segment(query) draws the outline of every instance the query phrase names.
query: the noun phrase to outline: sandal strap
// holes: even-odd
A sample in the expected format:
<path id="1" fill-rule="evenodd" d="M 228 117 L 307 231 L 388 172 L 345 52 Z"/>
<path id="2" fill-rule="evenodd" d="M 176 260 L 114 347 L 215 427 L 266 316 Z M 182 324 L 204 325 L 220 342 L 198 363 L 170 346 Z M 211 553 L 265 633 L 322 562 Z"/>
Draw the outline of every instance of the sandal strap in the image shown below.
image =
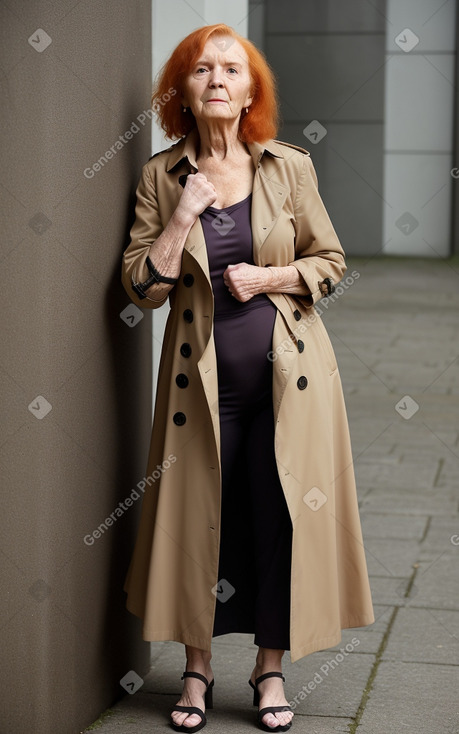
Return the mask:
<path id="1" fill-rule="evenodd" d="M 191 671 L 187 672 L 185 671 L 182 676 L 181 679 L 182 680 L 187 677 L 192 677 L 196 678 L 200 680 L 205 684 L 207 688 L 209 687 L 209 683 L 206 677 L 196 672 Z"/>
<path id="2" fill-rule="evenodd" d="M 266 713 L 287 712 L 292 712 L 292 708 L 290 706 L 286 705 L 287 706 L 277 706 L 263 707 L 265 708 L 259 710 L 258 714 L 258 718 L 261 720 Z"/>
<path id="3" fill-rule="evenodd" d="M 176 705 L 173 710 L 176 711 L 176 710 L 184 712 L 186 712 L 191 715 L 192 714 L 196 714 L 200 716 L 201 720 L 205 720 L 205 716 L 203 711 L 197 707 L 191 706 L 184 706 Z"/>
<path id="4" fill-rule="evenodd" d="M 258 684 L 267 678 L 272 677 L 278 677 L 282 679 L 284 683 L 285 682 L 285 678 L 282 673 L 278 672 L 268 672 L 258 677 L 255 681 L 255 685 L 258 686 Z"/>

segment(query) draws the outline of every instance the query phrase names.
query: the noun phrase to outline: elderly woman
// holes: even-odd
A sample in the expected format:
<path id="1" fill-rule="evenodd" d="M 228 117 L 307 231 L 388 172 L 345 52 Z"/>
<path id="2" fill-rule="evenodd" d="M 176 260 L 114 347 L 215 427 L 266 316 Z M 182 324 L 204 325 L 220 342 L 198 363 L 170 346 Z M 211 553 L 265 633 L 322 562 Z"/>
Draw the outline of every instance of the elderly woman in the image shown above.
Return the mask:
<path id="1" fill-rule="evenodd" d="M 178 731 L 196 732 L 206 724 L 205 706 L 212 707 L 211 638 L 232 632 L 253 633 L 258 651 L 250 679 L 260 727 L 268 731 L 287 731 L 294 716 L 283 691 L 282 656 L 288 648 L 292 662 L 314 651 L 334 646 L 341 640 L 341 629 L 369 625 L 374 620 L 358 512 L 347 421 L 339 375 L 332 347 L 313 303 L 332 292 L 345 271 L 343 251 L 318 192 L 315 172 L 308 151 L 276 140 L 277 108 L 274 79 L 262 53 L 228 26 L 221 24 L 197 29 L 179 44 L 162 70 L 153 98 L 165 134 L 180 141 L 156 155 L 144 166 L 137 192 L 136 218 L 123 260 L 122 283 L 137 307 L 160 308 L 169 298 L 170 308 L 162 350 L 150 454 L 146 486 L 137 541 L 126 582 L 128 609 L 144 620 L 143 637 L 147 640 L 174 640 L 185 644 L 186 664 L 183 693 L 172 713 L 172 727 Z"/>

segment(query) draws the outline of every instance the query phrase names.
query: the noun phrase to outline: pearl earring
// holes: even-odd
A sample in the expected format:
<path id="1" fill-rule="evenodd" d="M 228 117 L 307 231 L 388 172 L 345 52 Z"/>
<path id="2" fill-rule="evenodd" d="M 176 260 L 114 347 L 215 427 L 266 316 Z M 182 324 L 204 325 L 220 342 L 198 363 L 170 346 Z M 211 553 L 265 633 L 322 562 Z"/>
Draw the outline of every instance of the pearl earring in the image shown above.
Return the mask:
<path id="1" fill-rule="evenodd" d="M 246 106 L 246 114 L 248 114 L 248 109 Z"/>
<path id="2" fill-rule="evenodd" d="M 184 113 L 188 110 L 187 109 L 186 107 L 183 107 L 183 111 Z"/>

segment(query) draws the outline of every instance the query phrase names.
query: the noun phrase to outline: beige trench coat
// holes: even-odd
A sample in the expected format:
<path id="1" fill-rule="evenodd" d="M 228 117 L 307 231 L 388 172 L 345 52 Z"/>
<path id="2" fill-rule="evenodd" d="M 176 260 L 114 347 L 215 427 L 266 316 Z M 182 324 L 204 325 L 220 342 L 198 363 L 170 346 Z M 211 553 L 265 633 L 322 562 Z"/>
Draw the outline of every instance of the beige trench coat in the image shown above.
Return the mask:
<path id="1" fill-rule="evenodd" d="M 347 419 L 338 369 L 331 343 L 313 303 L 321 298 L 324 278 L 339 282 L 345 271 L 343 251 L 318 192 L 315 172 L 308 151 L 277 141 L 248 144 L 255 168 L 251 213 L 254 261 L 258 266 L 295 264 L 310 290 L 311 296 L 268 295 L 277 308 L 272 347 L 276 461 L 293 528 L 292 544 L 290 641 L 292 662 L 312 652 L 334 646 L 341 640 L 341 629 L 369 625 L 374 619 L 359 518 Z M 147 476 L 154 476 L 146 486 L 137 541 L 125 585 L 128 609 L 144 620 L 143 635 L 145 640 L 174 640 L 210 651 L 215 610 L 218 575 L 221 499 L 219 454 L 220 448 L 216 356 L 213 338 L 213 295 L 203 232 L 199 217 L 191 229 L 184 248 L 180 278 L 169 294 L 170 308 L 162 350 Z M 177 179 L 184 173 L 196 172 L 197 129 L 171 147 L 157 154 L 144 166 L 137 192 L 136 220 L 123 258 L 122 283 L 135 305 L 153 309 L 164 303 L 139 298 L 132 289 L 131 278 L 143 281 L 149 276 L 145 264 L 150 245 L 159 236 L 176 208 L 183 190 Z M 177 386 L 176 375 L 187 375 L 188 387 Z"/>

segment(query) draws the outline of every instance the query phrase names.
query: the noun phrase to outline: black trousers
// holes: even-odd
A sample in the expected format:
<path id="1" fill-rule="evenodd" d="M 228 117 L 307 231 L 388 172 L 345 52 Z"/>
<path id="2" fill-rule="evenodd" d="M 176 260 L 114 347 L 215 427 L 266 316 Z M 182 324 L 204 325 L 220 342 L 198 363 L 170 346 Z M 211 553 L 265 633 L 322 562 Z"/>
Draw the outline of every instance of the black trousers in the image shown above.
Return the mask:
<path id="1" fill-rule="evenodd" d="M 256 378 L 256 392 L 252 391 L 249 377 L 242 395 L 239 382 L 238 400 L 234 399 L 223 374 L 218 376 L 226 387 L 226 394 L 220 394 L 221 455 L 222 459 L 222 502 L 219 580 L 213 636 L 234 632 L 254 633 L 254 644 L 265 648 L 290 649 L 290 599 L 292 524 L 278 474 L 274 450 L 274 424 L 272 402 L 272 364 L 266 359 L 263 366 L 262 380 Z"/>

